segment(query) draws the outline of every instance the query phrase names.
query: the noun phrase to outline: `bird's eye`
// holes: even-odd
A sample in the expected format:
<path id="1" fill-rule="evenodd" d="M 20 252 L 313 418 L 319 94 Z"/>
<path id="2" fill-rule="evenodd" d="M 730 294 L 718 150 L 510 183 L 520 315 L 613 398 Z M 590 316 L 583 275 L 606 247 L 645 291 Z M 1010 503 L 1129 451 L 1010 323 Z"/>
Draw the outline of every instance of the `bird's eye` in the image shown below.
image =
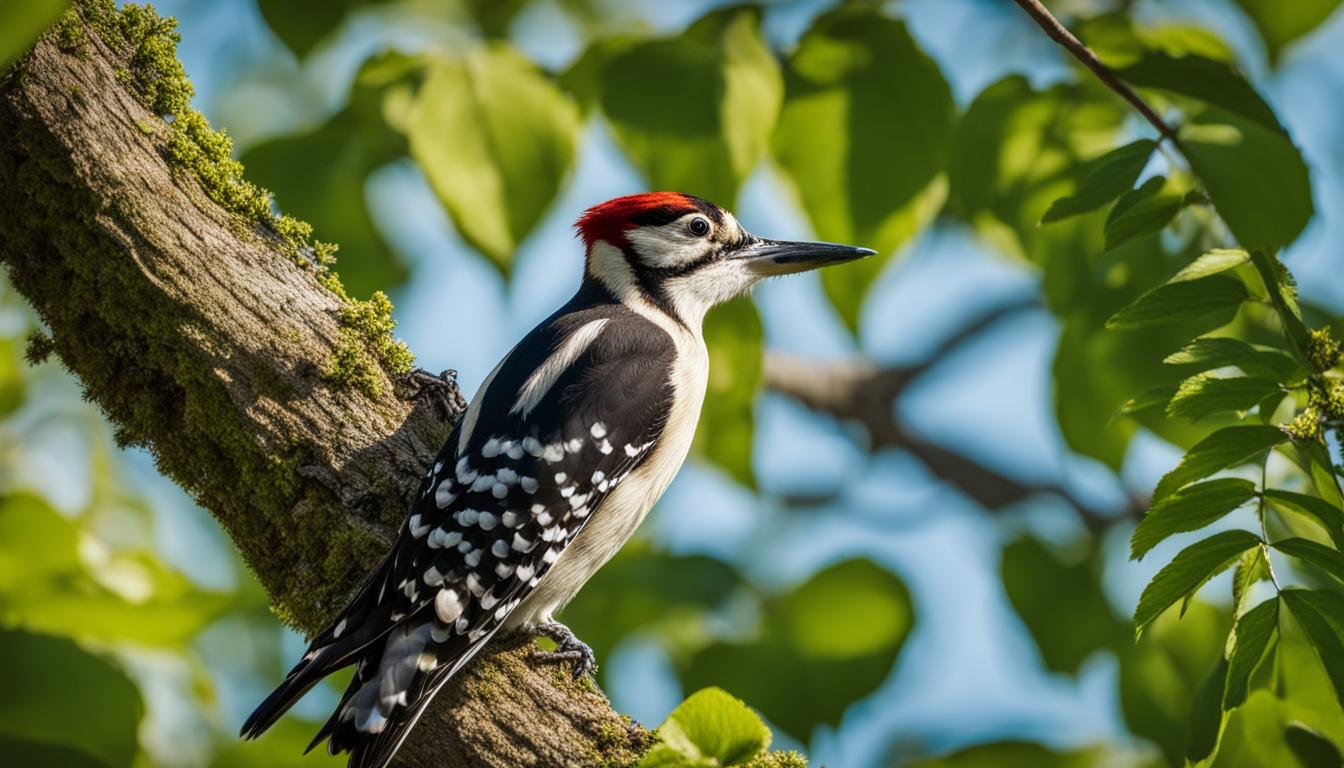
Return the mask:
<path id="1" fill-rule="evenodd" d="M 706 219 L 698 217 L 692 219 L 688 225 L 688 230 L 693 236 L 702 237 L 708 234 L 710 230 L 710 224 Z"/>

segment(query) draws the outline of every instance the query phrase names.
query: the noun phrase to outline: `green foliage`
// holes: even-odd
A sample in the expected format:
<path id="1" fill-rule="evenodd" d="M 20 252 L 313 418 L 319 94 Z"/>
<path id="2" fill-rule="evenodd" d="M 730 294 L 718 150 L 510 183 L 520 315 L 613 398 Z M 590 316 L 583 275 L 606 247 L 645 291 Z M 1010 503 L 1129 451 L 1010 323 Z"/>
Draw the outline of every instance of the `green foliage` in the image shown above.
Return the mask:
<path id="1" fill-rule="evenodd" d="M 1279 602 L 1278 597 L 1265 601 L 1243 614 L 1237 619 L 1232 636 L 1233 645 L 1229 657 L 1226 682 L 1221 705 L 1223 710 L 1231 710 L 1244 703 L 1247 697 L 1252 673 L 1265 654 L 1266 649 L 1278 628 Z"/>
<path id="2" fill-rule="evenodd" d="M 936 65 L 919 47 L 903 24 L 857 4 L 818 17 L 788 61 L 784 105 L 774 137 L 775 155 L 795 184 L 804 208 L 821 239 L 872 246 L 881 255 L 822 273 L 823 286 L 851 331 L 857 330 L 863 297 L 886 263 L 887 258 L 931 222 L 947 196 L 944 172 L 955 114 L 950 89 Z"/>
<path id="3" fill-rule="evenodd" d="M 0 628 L 0 672 L 5 676 L 7 695 L 0 698 L 0 760 L 7 765 L 94 765 L 103 768 L 130 768 L 137 751 L 137 728 L 144 708 L 135 685 L 114 663 L 84 650 L 68 639 Z M 78 692 L 79 702 L 77 711 L 71 708 L 71 693 Z M 58 757 L 71 762 L 51 762 Z"/>
<path id="4" fill-rule="evenodd" d="M 1253 21 L 1265 43 L 1271 61 L 1277 60 L 1286 46 L 1310 32 L 1324 22 L 1339 6 L 1341 0 L 1296 0 L 1290 3 L 1285 3 L 1274 0 L 1236 0 L 1237 4 Z"/>
<path id="5" fill-rule="evenodd" d="M 1163 477 L 1154 492 L 1154 500 L 1159 501 L 1188 483 L 1205 478 L 1218 471 L 1246 463 L 1286 440 L 1288 436 L 1278 427 L 1260 425 L 1242 425 L 1223 428 L 1201 441 L 1189 450 L 1177 466 Z"/>
<path id="6" fill-rule="evenodd" d="M 1185 606 L 1204 583 L 1230 566 L 1241 553 L 1263 543 L 1256 535 L 1240 530 L 1231 530 L 1216 534 L 1184 549 L 1154 577 L 1140 598 L 1134 617 L 1136 632 L 1140 633 L 1169 607 L 1183 599 Z"/>
<path id="7" fill-rule="evenodd" d="M 0 73 L 4 72 L 15 59 L 29 48 L 42 32 L 55 23 L 69 5 L 71 0 L 38 0 L 30 2 L 18 2 L 6 3 L 0 7 Z"/>
<path id="8" fill-rule="evenodd" d="M 1076 193 L 1056 200 L 1045 213 L 1041 220 L 1043 224 L 1052 222 L 1089 212 L 1114 201 L 1133 187 L 1156 147 L 1156 143 L 1150 140 L 1142 139 L 1115 149 L 1091 162 L 1089 171 L 1080 184 Z"/>
<path id="9" fill-rule="evenodd" d="M 683 685 L 693 689 L 716 683 L 751 700 L 773 724 L 796 738 L 805 740 L 818 724 L 836 724 L 850 703 L 872 692 L 886 678 L 914 620 L 908 590 L 895 576 L 868 560 L 858 559 L 836 563 L 785 595 L 780 596 L 764 605 L 764 619 L 754 639 L 742 642 L 713 642 L 692 656 L 682 670 Z"/>
<path id="10" fill-rule="evenodd" d="M 639 764 L 640 768 L 682 768 L 746 766 L 767 749 L 771 740 L 771 733 L 758 716 L 742 702 L 719 688 L 706 688 L 690 696 L 675 709 L 657 731 L 659 742 L 651 748 Z"/>
<path id="11" fill-rule="evenodd" d="M 387 0 L 258 0 L 257 4 L 262 16 L 273 32 L 298 56 L 305 56 L 334 31 L 352 11 L 381 4 Z"/>
<path id="12" fill-rule="evenodd" d="M 1200 529 L 1216 521 L 1244 504 L 1256 495 L 1256 486 L 1249 481 L 1235 478 L 1221 478 L 1187 486 L 1156 503 L 1140 523 L 1131 539 L 1131 558 L 1140 559 L 1157 544 L 1174 534 Z"/>
<path id="13" fill-rule="evenodd" d="M 1099 746 L 1065 752 L 1057 751 L 1035 743 L 1014 741 L 1003 741 L 969 747 L 939 758 L 913 763 L 913 768 L 1140 768 L 1154 765 L 1154 761 L 1135 755 L 1127 755 L 1110 746 Z"/>
<path id="14" fill-rule="evenodd" d="M 725 470 L 737 481 L 749 487 L 755 487 L 755 474 L 752 466 L 755 398 L 760 386 L 764 349 L 763 328 L 757 311 L 749 299 L 741 298 L 711 310 L 704 324 L 704 337 L 708 346 L 710 362 L 707 392 L 694 444 L 696 452 Z"/>
<path id="15" fill-rule="evenodd" d="M 502 43 L 470 51 L 462 57 L 433 59 L 405 119 L 410 150 L 463 237 L 506 272 L 519 243 L 540 219 L 568 175 L 575 156 L 579 130 L 578 108 L 528 60 Z"/>

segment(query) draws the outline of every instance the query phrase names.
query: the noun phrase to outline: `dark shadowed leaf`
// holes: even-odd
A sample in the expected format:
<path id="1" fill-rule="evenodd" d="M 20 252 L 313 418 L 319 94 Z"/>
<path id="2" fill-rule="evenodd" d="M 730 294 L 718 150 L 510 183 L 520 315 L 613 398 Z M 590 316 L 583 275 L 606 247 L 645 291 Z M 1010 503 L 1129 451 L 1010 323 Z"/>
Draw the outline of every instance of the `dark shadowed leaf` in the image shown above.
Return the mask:
<path id="1" fill-rule="evenodd" d="M 1005 546 L 1002 556 L 1001 573 L 1005 590 L 1012 605 L 1034 639 L 1047 669 L 1075 675 L 1084 662 L 1098 651 L 1128 640 L 1125 624 L 1111 609 L 1100 582 L 1100 563 L 1095 550 L 1089 547 L 1073 552 L 1061 552 L 1032 537 L 1023 537 Z"/>
<path id="2" fill-rule="evenodd" d="M 916 768 L 1156 768 L 1157 762 L 1138 753 L 1128 754 L 1122 748 L 1110 744 L 1059 752 L 1041 744 L 1015 741 L 1002 741 L 968 747 L 938 758 L 898 764 Z"/>
<path id="3" fill-rule="evenodd" d="M 888 675 L 913 622 L 911 602 L 904 586 L 896 576 L 866 559 L 843 561 L 825 569 L 793 591 L 766 604 L 764 623 L 753 641 L 711 644 L 688 661 L 680 677 L 688 690 L 716 683 L 752 702 L 771 723 L 800 740 L 805 740 L 818 724 L 836 725 L 849 705 L 874 691 Z"/>
<path id="4" fill-rule="evenodd" d="M 1117 412 L 1117 416 L 1137 414 L 1152 409 L 1160 407 L 1164 409 L 1178 389 L 1176 384 L 1163 384 L 1151 388 L 1137 396 L 1126 401 Z"/>
<path id="5" fill-rule="evenodd" d="M 322 724 L 298 719 L 291 715 L 280 720 L 258 739 L 253 741 L 233 741 L 216 753 L 210 768 L 340 768 L 346 765 L 345 756 L 329 756 L 324 749 L 318 749 L 308 754 L 303 753 Z"/>
<path id="6" fill-rule="evenodd" d="M 1272 547 L 1320 570 L 1344 585 L 1344 556 L 1335 550 L 1304 538 L 1293 537 L 1272 542 Z"/>
<path id="7" fill-rule="evenodd" d="M 739 7 L 709 13 L 677 37 L 646 41 L 623 47 L 600 64 L 600 75 L 587 81 L 598 83 L 600 104 L 629 160 L 644 173 L 651 187 L 693 193 L 728 207 L 734 206 L 739 188 L 764 154 L 779 111 L 783 87 L 779 66 L 759 33 L 759 10 Z"/>
<path id="8" fill-rule="evenodd" d="M 1197 375 L 1183 381 L 1167 406 L 1167 415 L 1197 420 L 1214 414 L 1237 411 L 1247 411 L 1274 393 L 1283 391 L 1275 380 L 1257 377 L 1218 378 L 1206 373 Z"/>
<path id="9" fill-rule="evenodd" d="M 1232 478 L 1220 478 L 1190 485 L 1157 502 L 1139 524 L 1131 538 L 1131 559 L 1140 559 L 1156 545 L 1171 535 L 1200 529 L 1218 520 L 1254 497 L 1257 487 L 1247 480 Z"/>
<path id="10" fill-rule="evenodd" d="M 1115 313 L 1105 324 L 1111 330 L 1128 330 L 1167 324 L 1197 318 L 1222 310 L 1233 308 L 1245 301 L 1248 295 L 1245 286 L 1239 279 L 1222 276 L 1216 276 L 1200 280 L 1164 284 L 1149 291 Z"/>
<path id="11" fill-rule="evenodd" d="M 693 766 L 743 766 L 767 749 L 771 740 L 771 733 L 759 717 L 746 704 L 719 688 L 711 687 L 698 691 L 680 704 L 657 730 L 659 741 L 639 763 L 639 768 L 689 768 Z"/>
<path id="12" fill-rule="evenodd" d="M 1299 361 L 1307 361 L 1309 357 L 1306 352 L 1309 341 L 1309 335 L 1301 316 L 1294 279 L 1279 259 L 1263 251 L 1254 251 L 1251 256 L 1252 263 L 1266 288 L 1271 303 L 1278 312 L 1286 336 Z"/>
<path id="13" fill-rule="evenodd" d="M 1266 425 L 1239 425 L 1223 428 L 1210 435 L 1190 449 L 1177 466 L 1162 478 L 1154 492 L 1154 501 L 1158 501 L 1187 484 L 1206 477 L 1218 471 L 1248 462 L 1257 455 L 1287 440 L 1288 436 L 1279 428 Z"/>
<path id="14" fill-rule="evenodd" d="M 339 27 L 347 15 L 360 8 L 381 4 L 388 0 L 258 0 L 258 7 L 265 21 L 286 46 L 300 57 L 305 56 L 319 43 Z"/>
<path id="15" fill-rule="evenodd" d="M 248 150 L 241 158 L 252 180 L 273 191 L 280 209 L 313 225 L 317 239 L 339 245 L 339 274 L 347 290 L 357 297 L 394 287 L 404 280 L 408 272 L 376 228 L 366 204 L 365 183 L 372 171 L 407 154 L 406 139 L 387 121 L 383 104 L 411 97 L 421 64 L 398 54 L 386 54 L 367 61 L 356 80 L 348 105 L 324 124 L 307 133 L 270 140 Z"/>
<path id="16" fill-rule="evenodd" d="M 1206 758 L 1216 750 L 1224 722 L 1223 710 L 1221 706 L 1228 669 L 1228 661 L 1220 656 L 1217 663 L 1207 676 L 1197 692 L 1192 706 L 1186 742 L 1186 759 L 1192 762 L 1197 762 Z"/>
<path id="17" fill-rule="evenodd" d="M 763 358 L 763 326 L 754 304 L 745 296 L 715 308 L 706 317 L 703 331 L 710 357 L 709 381 L 701 418 L 693 446 L 698 454 L 725 470 L 739 483 L 755 488 L 755 476 L 752 461 L 755 398 L 759 388 Z"/>
<path id="18" fill-rule="evenodd" d="M 1342 758 L 1338 747 L 1321 732 L 1300 723 L 1291 723 L 1285 728 L 1284 739 L 1289 748 L 1305 768 L 1339 768 Z"/>
<path id="19" fill-rule="evenodd" d="M 44 743 L 0 735 L 0 764 L 28 768 L 111 768 L 111 765 L 100 757 L 64 745 Z"/>
<path id="20" fill-rule="evenodd" d="M 1173 56 L 1164 52 L 1148 51 L 1137 61 L 1118 70 L 1119 76 L 1133 85 L 1152 88 L 1192 98 L 1258 123 L 1266 129 L 1282 133 L 1283 129 L 1273 111 L 1233 65 L 1198 55 Z"/>
<path id="21" fill-rule="evenodd" d="M 534 64 L 505 44 L 497 43 L 472 50 L 460 58 L 435 58 L 406 118 L 410 150 L 462 236 L 506 272 L 518 246 L 542 217 L 568 176 L 576 154 L 580 125 L 577 106 Z"/>
<path id="22" fill-rule="evenodd" d="M 1241 705 L 1246 699 L 1252 672 L 1263 656 L 1271 638 L 1278 626 L 1278 598 L 1272 598 L 1263 602 L 1241 615 L 1234 626 L 1233 647 L 1228 661 L 1227 680 L 1222 699 L 1222 710 L 1229 710 Z"/>
<path id="23" fill-rule="evenodd" d="M 5 681 L 6 694 L 0 697 L 0 736 L 75 751 L 111 768 L 129 768 L 137 752 L 137 729 L 144 710 L 137 687 L 121 670 L 103 658 L 87 652 L 68 639 L 32 634 L 15 630 L 0 630 L 0 673 Z M 28 765 L 23 761 L 5 765 Z"/>
<path id="24" fill-rule="evenodd" d="M 1277 489 L 1267 489 L 1264 495 L 1270 504 L 1281 511 L 1307 516 L 1323 528 L 1334 543 L 1337 549 L 1344 550 L 1344 511 L 1316 496 Z"/>
<path id="25" fill-rule="evenodd" d="M 1327 19 L 1339 6 L 1341 0 L 1293 0 L 1287 3 L 1280 0 L 1234 0 L 1253 21 L 1266 45 L 1271 62 L 1276 61 L 1286 46 L 1315 29 Z"/>
<path id="26" fill-rule="evenodd" d="M 923 52 L 903 24 L 867 7 L 851 6 L 819 17 L 803 38 L 786 67 L 786 96 L 773 142 L 776 158 L 793 183 L 818 236 L 825 240 L 858 244 L 877 249 L 878 256 L 821 273 L 828 296 L 852 331 L 857 328 L 860 307 L 867 290 L 892 254 L 931 221 L 946 198 L 945 166 L 955 112 L 950 89 L 934 61 Z"/>
<path id="27" fill-rule="evenodd" d="M 1182 147 L 1194 171 L 1203 182 L 1215 207 L 1242 246 L 1251 249 L 1278 250 L 1293 242 L 1303 229 L 1314 211 L 1308 168 L 1299 151 L 1281 130 L 1211 107 L 1195 117 L 1181 129 Z"/>
<path id="28" fill-rule="evenodd" d="M 1088 174 L 1083 180 L 1074 194 L 1055 201 L 1042 218 L 1042 223 L 1048 223 L 1094 210 L 1114 200 L 1131 189 L 1151 156 L 1156 144 L 1153 140 L 1142 139 L 1115 149 L 1094 161 Z"/>
<path id="29" fill-rule="evenodd" d="M 1216 534 L 1184 549 L 1154 577 L 1144 590 L 1135 611 L 1134 620 L 1136 632 L 1141 634 L 1146 627 L 1173 604 L 1194 594 L 1203 584 L 1229 566 L 1243 552 L 1262 543 L 1258 536 L 1244 530 L 1231 530 Z"/>
<path id="30" fill-rule="evenodd" d="M 1344 631 L 1344 616 L 1339 605 L 1340 595 L 1336 593 L 1292 588 L 1281 590 L 1281 598 L 1295 617 L 1324 668 L 1334 690 L 1337 699 L 1344 705 L 1344 640 L 1340 639 Z"/>
<path id="31" fill-rule="evenodd" d="M 1105 250 L 1112 250 L 1136 238 L 1156 233 L 1164 229 L 1190 201 L 1185 194 L 1163 192 L 1165 181 L 1164 177 L 1153 177 L 1138 188 L 1125 193 L 1116 203 L 1107 217 L 1104 228 Z"/>

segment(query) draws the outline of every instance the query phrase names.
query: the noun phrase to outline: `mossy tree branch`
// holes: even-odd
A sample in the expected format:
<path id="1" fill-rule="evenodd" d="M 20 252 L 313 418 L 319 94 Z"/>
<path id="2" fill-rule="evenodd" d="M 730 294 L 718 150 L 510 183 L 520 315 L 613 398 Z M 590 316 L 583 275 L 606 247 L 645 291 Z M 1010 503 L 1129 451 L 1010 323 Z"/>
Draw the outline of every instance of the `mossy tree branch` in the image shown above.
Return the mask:
<path id="1" fill-rule="evenodd" d="M 386 550 L 422 475 L 460 407 L 460 396 L 425 397 L 404 373 L 406 359 L 387 334 L 386 306 L 350 300 L 321 266 L 302 226 L 257 209 L 255 197 L 196 118 L 171 80 L 173 27 L 139 9 L 115 10 L 109 0 L 83 0 L 77 13 L 45 38 L 0 82 L 0 256 L 16 289 L 29 299 L 51 332 L 50 346 L 118 429 L 119 441 L 151 450 L 161 468 L 216 517 L 272 596 L 279 613 L 294 626 L 313 633 L 333 614 Z M 603 696 L 529 660 L 526 642 L 495 646 L 439 696 L 403 751 L 402 765 L 491 766 L 620 764 L 635 759 L 648 734 L 612 710 Z"/>

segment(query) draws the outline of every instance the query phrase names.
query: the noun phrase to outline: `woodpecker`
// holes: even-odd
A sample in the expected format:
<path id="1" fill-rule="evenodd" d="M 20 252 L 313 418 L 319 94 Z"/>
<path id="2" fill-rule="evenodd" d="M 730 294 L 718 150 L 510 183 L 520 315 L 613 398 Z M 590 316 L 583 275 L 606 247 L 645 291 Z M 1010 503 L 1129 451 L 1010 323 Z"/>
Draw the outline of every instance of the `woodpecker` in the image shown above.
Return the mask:
<path id="1" fill-rule="evenodd" d="M 837 244 L 767 240 L 747 233 L 732 214 L 701 198 L 660 191 L 617 198 L 587 209 L 575 226 L 587 250 L 584 277 L 572 299 L 523 338 L 489 374 L 426 474 L 391 552 L 337 618 L 318 635 L 278 688 L 255 710 L 242 729 L 244 738 L 258 737 L 319 679 L 352 663 L 356 672 L 335 711 L 308 748 L 326 741 L 332 755 L 348 751 L 350 768 L 383 768 L 393 757 L 435 693 L 497 634 L 523 632 L 550 637 L 558 647 L 542 657 L 571 665 L 576 676 L 588 675 L 595 666 L 594 654 L 554 616 L 625 543 L 677 474 L 688 452 L 706 391 L 708 360 L 701 324 L 708 309 L 743 293 L 761 279 L 851 261 L 874 251 Z"/>

